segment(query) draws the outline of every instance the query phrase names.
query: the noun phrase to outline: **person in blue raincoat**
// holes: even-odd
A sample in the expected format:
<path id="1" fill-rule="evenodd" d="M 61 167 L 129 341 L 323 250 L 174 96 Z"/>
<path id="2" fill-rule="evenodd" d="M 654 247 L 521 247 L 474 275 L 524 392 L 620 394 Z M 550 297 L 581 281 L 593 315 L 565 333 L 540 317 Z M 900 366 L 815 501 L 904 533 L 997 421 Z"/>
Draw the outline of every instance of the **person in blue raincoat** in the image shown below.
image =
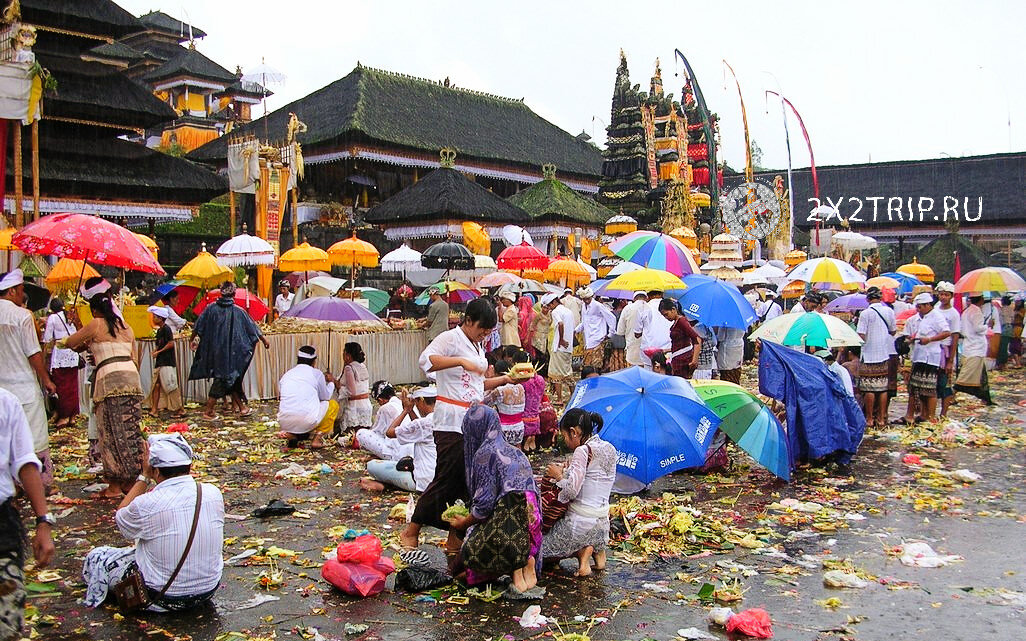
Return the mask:
<path id="1" fill-rule="evenodd" d="M 246 398 L 242 388 L 242 380 L 252 359 L 256 342 L 262 342 L 265 348 L 269 348 L 269 343 L 255 323 L 245 310 L 235 305 L 234 295 L 236 290 L 235 283 L 227 282 L 220 287 L 220 298 L 213 304 L 207 306 L 194 324 L 192 344 L 195 354 L 188 380 L 213 379 L 203 417 L 207 419 L 215 419 L 214 406 L 218 399 L 231 396 L 233 406 L 241 416 L 248 416 L 253 410 L 246 405 Z"/>
<path id="2" fill-rule="evenodd" d="M 836 466 L 839 472 L 847 473 L 852 458 L 861 442 L 866 423 L 864 415 L 854 398 L 847 393 L 841 382 L 820 359 L 768 341 L 761 341 L 759 361 L 759 387 L 761 393 L 781 401 L 786 406 L 786 424 L 792 461 L 825 461 Z"/>

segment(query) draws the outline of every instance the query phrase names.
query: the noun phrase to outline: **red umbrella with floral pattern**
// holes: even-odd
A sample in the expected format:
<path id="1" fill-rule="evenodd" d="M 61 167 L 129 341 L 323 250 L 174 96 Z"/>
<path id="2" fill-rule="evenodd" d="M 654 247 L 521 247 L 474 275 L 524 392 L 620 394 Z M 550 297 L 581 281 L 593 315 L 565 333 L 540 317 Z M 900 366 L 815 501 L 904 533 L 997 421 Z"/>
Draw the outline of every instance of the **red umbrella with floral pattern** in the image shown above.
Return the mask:
<path id="1" fill-rule="evenodd" d="M 124 269 L 164 275 L 164 271 L 148 248 L 130 230 L 96 216 L 84 214 L 51 214 L 26 225 L 12 237 L 12 242 L 22 251 L 28 254 L 51 255 Z"/>

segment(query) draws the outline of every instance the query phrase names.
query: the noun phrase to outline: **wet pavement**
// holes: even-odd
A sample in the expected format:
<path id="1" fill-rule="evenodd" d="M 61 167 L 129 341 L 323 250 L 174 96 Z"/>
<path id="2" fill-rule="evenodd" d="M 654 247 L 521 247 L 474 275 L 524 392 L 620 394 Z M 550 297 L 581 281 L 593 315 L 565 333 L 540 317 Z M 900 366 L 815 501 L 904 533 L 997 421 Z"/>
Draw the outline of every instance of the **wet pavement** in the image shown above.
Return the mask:
<path id="1" fill-rule="evenodd" d="M 1022 371 L 992 377 L 998 407 L 986 408 L 963 394 L 949 421 L 937 427 L 895 428 L 867 436 L 847 478 L 832 477 L 820 468 L 799 469 L 789 485 L 777 480 L 734 449 L 729 473 L 703 476 L 679 474 L 660 480 L 646 495 L 616 503 L 609 567 L 582 580 L 572 576 L 574 561 L 544 573 L 539 581 L 549 592 L 537 605 L 556 622 L 541 628 L 523 629 L 516 619 L 530 603 L 477 600 L 456 584 L 418 595 L 390 591 L 362 600 L 337 592 L 319 577 L 324 555 L 342 541 L 347 530 L 368 530 L 392 545 L 403 522 L 387 519 L 392 508 L 407 501 L 406 493 L 365 494 L 356 485 L 367 456 L 338 448 L 280 453 L 271 404 L 258 405 L 249 419 L 212 423 L 198 420 L 186 436 L 203 457 L 195 466 L 198 475 L 221 486 L 227 507 L 225 559 L 254 548 L 257 554 L 227 567 L 213 608 L 184 615 L 122 616 L 109 607 L 91 610 L 82 606 L 81 559 L 92 545 L 124 545 L 113 524 L 114 501 L 91 500 L 82 488 L 97 480 L 86 472 L 84 428 L 57 431 L 52 438 L 62 494 L 52 498 L 51 508 L 60 518 L 56 579 L 30 570 L 29 618 L 33 638 L 228 641 L 275 639 L 527 639 L 582 634 L 593 640 L 671 639 L 687 627 L 723 640 L 726 630 L 706 620 L 711 607 L 763 608 L 770 614 L 777 639 L 975 639 L 1020 637 L 1026 614 L 1026 393 Z M 902 543 L 925 541 L 939 554 L 964 557 L 941 568 L 909 567 L 898 560 Z M 259 519 L 247 515 L 273 498 L 283 498 L 299 510 L 293 516 Z M 863 588 L 825 588 L 824 573 L 833 569 L 856 575 L 867 583 Z M 294 461 L 312 474 L 275 478 L 275 473 Z M 531 458 L 538 472 L 552 454 Z M 441 543 L 441 533 L 429 531 L 428 543 Z M 279 599 L 247 607 L 266 594 Z M 145 427 L 161 431 L 167 424 L 153 422 Z M 900 396 L 891 415 L 904 407 Z"/>

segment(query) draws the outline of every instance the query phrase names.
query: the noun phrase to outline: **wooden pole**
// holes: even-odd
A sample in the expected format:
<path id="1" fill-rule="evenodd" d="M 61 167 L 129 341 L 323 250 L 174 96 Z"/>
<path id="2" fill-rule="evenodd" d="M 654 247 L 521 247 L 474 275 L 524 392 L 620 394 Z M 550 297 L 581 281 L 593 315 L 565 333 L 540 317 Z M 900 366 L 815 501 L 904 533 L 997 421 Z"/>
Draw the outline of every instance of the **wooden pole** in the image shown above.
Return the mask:
<path id="1" fill-rule="evenodd" d="M 40 215 L 39 206 L 40 191 L 39 144 L 39 120 L 35 119 L 31 124 L 31 152 L 32 174 L 33 204 L 33 209 L 32 220 L 34 221 L 38 219 Z"/>
<path id="2" fill-rule="evenodd" d="M 291 218 L 292 236 L 292 246 L 294 247 L 298 245 L 298 188 L 294 188 L 291 193 L 291 202 L 292 214 Z"/>
<path id="3" fill-rule="evenodd" d="M 20 229 L 25 223 L 23 212 L 23 173 L 22 150 L 22 126 L 20 121 L 12 121 L 14 132 L 13 142 L 14 148 L 14 174 L 15 182 L 14 187 L 15 207 L 14 207 L 16 227 Z"/>
<path id="4" fill-rule="evenodd" d="M 230 230 L 229 234 L 231 238 L 231 236 L 235 236 L 236 224 L 236 208 L 235 195 L 234 191 L 230 190 L 229 194 L 230 214 Z"/>

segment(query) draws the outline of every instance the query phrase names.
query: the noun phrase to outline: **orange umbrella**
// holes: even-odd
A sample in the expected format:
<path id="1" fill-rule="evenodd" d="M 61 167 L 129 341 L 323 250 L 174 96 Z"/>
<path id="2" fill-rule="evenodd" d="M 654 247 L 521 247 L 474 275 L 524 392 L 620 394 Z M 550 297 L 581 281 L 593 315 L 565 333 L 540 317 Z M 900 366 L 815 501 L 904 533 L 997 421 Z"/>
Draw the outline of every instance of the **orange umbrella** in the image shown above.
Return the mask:
<path id="1" fill-rule="evenodd" d="M 482 255 L 489 255 L 491 250 L 491 241 L 490 236 L 483 226 L 477 223 L 468 221 L 462 223 L 462 227 L 464 244 L 475 254 Z"/>
<path id="2" fill-rule="evenodd" d="M 334 264 L 353 268 L 357 266 L 364 267 L 374 267 L 378 265 L 379 254 L 377 250 L 371 243 L 358 239 L 354 232 L 351 237 L 338 242 L 329 247 L 327 252 Z"/>
<path id="3" fill-rule="evenodd" d="M 576 288 L 581 285 L 585 285 L 591 282 L 591 276 L 580 262 L 574 259 L 560 256 L 553 260 L 544 272 L 544 277 L 552 282 L 560 284 L 566 287 Z"/>
<path id="4" fill-rule="evenodd" d="M 866 287 L 877 287 L 881 289 L 888 288 L 892 289 L 896 291 L 901 287 L 901 283 L 895 279 L 887 276 L 876 276 L 878 277 L 871 278 L 866 281 Z"/>
<path id="5" fill-rule="evenodd" d="M 792 268 L 806 261 L 808 257 L 806 252 L 796 249 L 787 253 L 784 258 L 784 262 L 788 268 Z"/>
<path id="6" fill-rule="evenodd" d="M 74 288 L 79 281 L 101 276 L 95 269 L 82 261 L 65 258 L 61 258 L 51 270 L 44 280 L 48 289 L 53 292 L 65 291 Z"/>

